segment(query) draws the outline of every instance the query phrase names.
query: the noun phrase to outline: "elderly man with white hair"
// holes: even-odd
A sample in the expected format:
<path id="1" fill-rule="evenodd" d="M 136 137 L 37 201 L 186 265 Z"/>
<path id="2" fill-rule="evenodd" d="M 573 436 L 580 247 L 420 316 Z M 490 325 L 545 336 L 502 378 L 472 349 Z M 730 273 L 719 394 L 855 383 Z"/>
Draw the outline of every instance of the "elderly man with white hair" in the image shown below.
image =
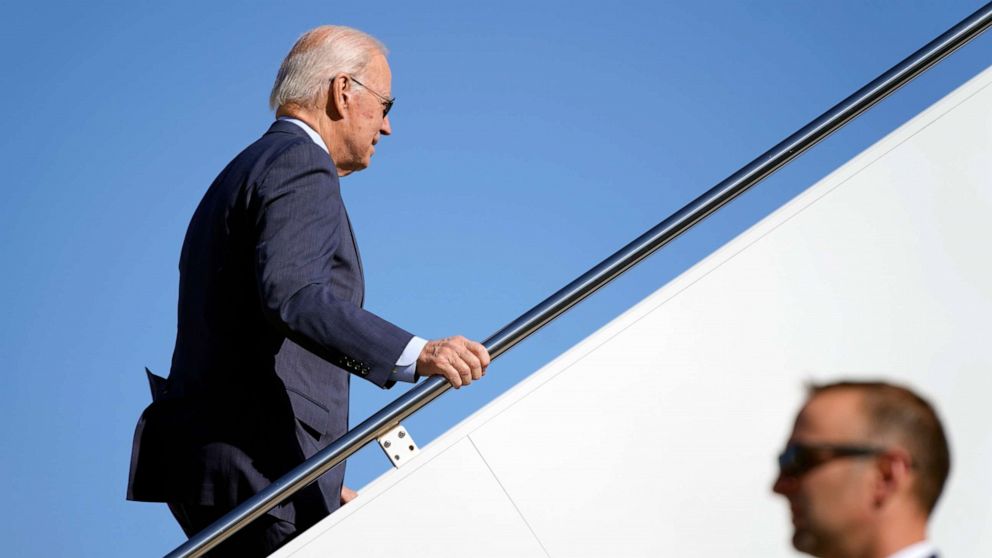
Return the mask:
<path id="1" fill-rule="evenodd" d="M 369 35 L 347 27 L 323 26 L 303 34 L 281 64 L 269 101 L 278 119 L 267 132 L 233 159 L 210 186 L 192 217 L 181 252 L 177 339 L 168 380 L 152 377 L 154 400 L 137 422 L 127 498 L 167 503 L 186 534 L 191 536 L 347 432 L 349 380 L 353 374 L 387 389 L 397 381 L 414 382 L 420 376 L 443 375 L 456 389 L 482 377 L 490 359 L 483 345 L 459 336 L 429 341 L 415 336 L 364 309 L 364 274 L 351 224 L 340 194 L 338 178 L 368 167 L 380 137 L 390 134 L 391 76 L 384 45 Z M 356 495 L 343 486 L 343 464 L 217 547 L 210 556 L 264 556 Z"/>

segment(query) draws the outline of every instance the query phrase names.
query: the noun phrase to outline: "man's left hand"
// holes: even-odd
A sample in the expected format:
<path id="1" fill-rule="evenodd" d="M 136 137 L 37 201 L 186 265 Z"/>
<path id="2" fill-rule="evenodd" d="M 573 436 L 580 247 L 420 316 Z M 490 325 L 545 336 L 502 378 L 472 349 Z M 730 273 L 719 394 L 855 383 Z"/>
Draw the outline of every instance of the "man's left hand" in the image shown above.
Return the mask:
<path id="1" fill-rule="evenodd" d="M 346 486 L 342 485 L 340 496 L 340 503 L 342 506 L 346 504 L 355 499 L 358 495 L 358 493 Z"/>

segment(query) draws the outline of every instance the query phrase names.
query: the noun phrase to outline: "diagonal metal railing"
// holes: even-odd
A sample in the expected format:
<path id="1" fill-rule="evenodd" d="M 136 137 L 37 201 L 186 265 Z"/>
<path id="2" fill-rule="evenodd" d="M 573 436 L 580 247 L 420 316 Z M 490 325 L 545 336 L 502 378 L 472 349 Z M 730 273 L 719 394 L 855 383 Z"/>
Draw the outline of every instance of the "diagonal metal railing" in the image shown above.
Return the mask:
<path id="1" fill-rule="evenodd" d="M 483 343 L 494 359 L 600 288 L 840 128 L 848 122 L 986 30 L 992 23 L 992 2 L 990 2 L 764 153 L 540 303 L 489 337 Z M 441 377 L 433 376 L 408 391 L 309 459 L 169 553 L 166 558 L 194 558 L 200 556 L 319 477 L 357 451 L 448 390 L 451 386 Z"/>

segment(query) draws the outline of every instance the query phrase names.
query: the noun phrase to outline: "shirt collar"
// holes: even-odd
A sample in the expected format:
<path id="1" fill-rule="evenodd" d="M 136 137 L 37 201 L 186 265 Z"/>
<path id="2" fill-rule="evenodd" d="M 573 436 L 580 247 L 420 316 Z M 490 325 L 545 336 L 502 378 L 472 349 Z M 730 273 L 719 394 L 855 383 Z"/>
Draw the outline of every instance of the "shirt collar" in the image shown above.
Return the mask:
<path id="1" fill-rule="evenodd" d="M 927 558 L 937 555 L 937 550 L 935 546 L 927 540 L 925 540 L 906 547 L 889 556 L 889 558 Z"/>
<path id="2" fill-rule="evenodd" d="M 299 119 L 285 116 L 280 116 L 277 120 L 290 122 L 298 126 L 303 129 L 315 144 L 316 144 L 329 154 L 329 150 L 320 135 L 307 124 Z"/>

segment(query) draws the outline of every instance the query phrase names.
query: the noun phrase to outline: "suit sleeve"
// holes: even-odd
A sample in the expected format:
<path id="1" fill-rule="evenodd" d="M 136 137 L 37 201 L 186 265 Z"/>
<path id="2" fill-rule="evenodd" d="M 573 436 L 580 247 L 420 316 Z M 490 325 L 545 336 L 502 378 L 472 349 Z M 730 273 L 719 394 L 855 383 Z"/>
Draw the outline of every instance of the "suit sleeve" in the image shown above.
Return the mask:
<path id="1" fill-rule="evenodd" d="M 331 363 L 383 387 L 392 386 L 390 378 L 398 358 L 413 335 L 354 304 L 335 295 L 331 276 L 333 256 L 342 240 L 342 227 L 347 228 L 337 176 L 326 154 L 310 141 L 293 144 L 275 158 L 255 187 L 256 226 L 255 263 L 256 280 L 265 315 L 292 340 Z"/>

